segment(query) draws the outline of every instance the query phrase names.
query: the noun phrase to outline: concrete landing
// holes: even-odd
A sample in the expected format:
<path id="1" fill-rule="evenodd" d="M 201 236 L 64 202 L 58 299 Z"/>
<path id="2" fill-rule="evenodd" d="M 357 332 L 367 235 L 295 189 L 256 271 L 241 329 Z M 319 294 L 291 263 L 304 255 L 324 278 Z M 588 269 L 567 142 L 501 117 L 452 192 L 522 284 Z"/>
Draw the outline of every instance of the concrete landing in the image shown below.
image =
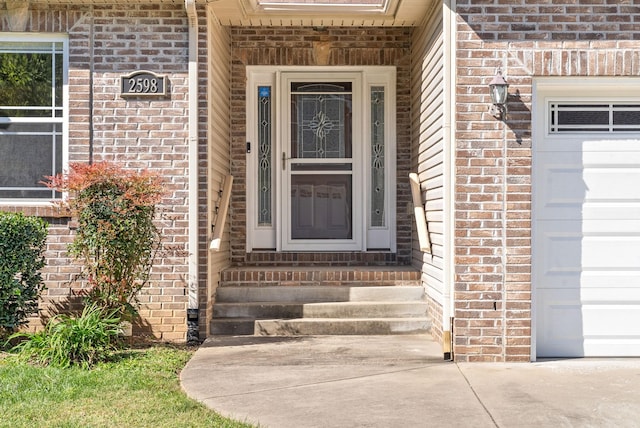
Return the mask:
<path id="1" fill-rule="evenodd" d="M 440 347 L 426 335 L 399 335 L 393 336 L 236 337 L 210 338 L 204 343 L 181 373 L 182 385 L 187 394 L 226 416 L 256 424 L 263 428 L 344 427 L 564 427 L 640 427 L 640 359 L 568 360 L 508 364 L 494 363 L 452 363 L 443 361 Z"/>

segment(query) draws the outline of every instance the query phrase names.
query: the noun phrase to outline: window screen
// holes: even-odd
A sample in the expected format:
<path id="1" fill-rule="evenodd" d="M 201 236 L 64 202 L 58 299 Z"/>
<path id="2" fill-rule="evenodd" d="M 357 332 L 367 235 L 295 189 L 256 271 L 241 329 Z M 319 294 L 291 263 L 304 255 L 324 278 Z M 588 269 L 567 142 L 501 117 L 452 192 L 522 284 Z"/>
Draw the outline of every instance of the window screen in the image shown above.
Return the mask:
<path id="1" fill-rule="evenodd" d="M 595 103 L 591 104 L 585 103 L 550 103 L 550 133 L 580 132 L 640 132 L 640 104 L 626 103 Z"/>
<path id="2" fill-rule="evenodd" d="M 65 136 L 63 132 L 66 109 L 63 95 L 65 76 L 66 51 L 64 40 L 46 41 L 9 41 L 0 39 L 0 199 L 48 199 L 61 196 L 46 188 L 41 182 L 45 176 L 54 175 L 62 171 Z"/>

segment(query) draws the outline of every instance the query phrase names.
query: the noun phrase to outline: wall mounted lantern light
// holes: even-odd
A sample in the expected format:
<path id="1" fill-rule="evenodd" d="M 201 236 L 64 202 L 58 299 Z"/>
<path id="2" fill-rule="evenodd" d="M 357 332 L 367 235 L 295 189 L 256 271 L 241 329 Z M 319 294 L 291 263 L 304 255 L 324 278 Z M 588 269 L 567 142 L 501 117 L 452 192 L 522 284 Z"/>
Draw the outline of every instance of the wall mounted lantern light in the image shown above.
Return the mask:
<path id="1" fill-rule="evenodd" d="M 489 84 L 492 106 L 491 111 L 494 116 L 502 120 L 506 120 L 507 112 L 508 83 L 505 80 L 502 75 L 502 70 L 498 69 L 493 79 Z"/>

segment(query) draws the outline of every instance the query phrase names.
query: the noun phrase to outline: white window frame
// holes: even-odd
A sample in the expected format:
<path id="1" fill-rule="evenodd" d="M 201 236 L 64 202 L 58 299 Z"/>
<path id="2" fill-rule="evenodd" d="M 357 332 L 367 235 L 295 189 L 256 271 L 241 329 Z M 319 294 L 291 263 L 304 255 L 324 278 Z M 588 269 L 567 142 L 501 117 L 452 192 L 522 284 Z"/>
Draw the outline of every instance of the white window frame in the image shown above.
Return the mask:
<path id="1" fill-rule="evenodd" d="M 379 0 L 373 3 L 354 0 L 348 2 L 328 1 L 307 3 L 309 2 L 295 1 L 243 0 L 250 10 L 257 12 L 268 13 L 302 13 L 325 14 L 329 13 L 350 14 L 377 13 L 381 15 L 388 15 L 393 13 L 397 8 L 399 0 Z"/>
<path id="2" fill-rule="evenodd" d="M 50 43 L 62 43 L 63 49 L 62 55 L 63 61 L 62 74 L 62 117 L 40 118 L 4 118 L 0 117 L 0 123 L 59 123 L 62 127 L 62 159 L 61 172 L 68 170 L 69 148 L 69 96 L 68 81 L 69 59 L 69 42 L 68 35 L 57 33 L 0 33 L 0 42 L 18 43 L 22 42 L 29 43 L 35 43 L 39 42 Z M 50 205 L 54 197 L 53 191 L 50 198 L 0 198 L 0 206 L 37 206 Z M 55 199 L 59 199 L 63 196 L 61 196 Z"/>
<path id="3" fill-rule="evenodd" d="M 246 174 L 246 196 L 247 240 L 246 245 L 248 253 L 255 248 L 260 249 L 275 249 L 276 235 L 276 220 L 279 210 L 276 204 L 275 190 L 271 192 L 271 225 L 259 225 L 257 214 L 258 202 L 257 157 L 259 152 L 258 131 L 255 125 L 258 121 L 258 114 L 257 107 L 259 86 L 269 86 L 271 95 L 271 155 L 272 159 L 271 172 L 271 179 L 272 189 L 276 188 L 276 134 L 277 126 L 275 126 L 277 105 L 279 98 L 276 93 L 276 73 L 258 68 L 248 73 L 246 97 L 247 131 L 247 143 L 252 149 L 247 153 Z"/>
<path id="4" fill-rule="evenodd" d="M 367 197 L 364 205 L 366 214 L 367 228 L 366 245 L 367 249 L 385 249 L 389 248 L 392 252 L 396 252 L 396 212 L 395 208 L 396 194 L 396 79 L 395 67 L 391 73 L 388 69 L 384 68 L 380 70 L 370 70 L 365 74 L 364 89 L 364 128 L 365 132 L 371 128 L 371 91 L 373 87 L 384 87 L 385 103 L 389 103 L 385 108 L 385 128 L 384 132 L 385 148 L 384 152 L 385 162 L 385 205 L 387 209 L 385 213 L 385 224 L 381 226 L 371 226 L 371 202 L 369 198 L 373 187 L 369 168 L 372 162 L 370 146 L 364 143 L 364 170 L 367 192 Z"/>

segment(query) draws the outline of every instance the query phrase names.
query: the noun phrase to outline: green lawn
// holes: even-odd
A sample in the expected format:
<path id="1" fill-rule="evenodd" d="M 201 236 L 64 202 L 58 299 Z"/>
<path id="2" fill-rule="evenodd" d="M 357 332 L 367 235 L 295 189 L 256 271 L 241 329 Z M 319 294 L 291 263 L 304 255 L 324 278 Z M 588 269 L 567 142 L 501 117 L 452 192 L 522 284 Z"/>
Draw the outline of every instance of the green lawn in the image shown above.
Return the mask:
<path id="1" fill-rule="evenodd" d="M 85 370 L 78 368 L 62 369 L 47 367 L 35 367 L 18 361 L 14 358 L 0 355 L 0 427 L 18 428 L 23 427 L 133 427 L 171 428 L 182 427 L 252 427 L 250 425 L 223 418 L 197 402 L 188 398 L 180 389 L 178 374 L 192 354 L 188 350 L 157 346 L 146 349 L 122 351 L 116 361 L 102 364 L 91 370 Z"/>

